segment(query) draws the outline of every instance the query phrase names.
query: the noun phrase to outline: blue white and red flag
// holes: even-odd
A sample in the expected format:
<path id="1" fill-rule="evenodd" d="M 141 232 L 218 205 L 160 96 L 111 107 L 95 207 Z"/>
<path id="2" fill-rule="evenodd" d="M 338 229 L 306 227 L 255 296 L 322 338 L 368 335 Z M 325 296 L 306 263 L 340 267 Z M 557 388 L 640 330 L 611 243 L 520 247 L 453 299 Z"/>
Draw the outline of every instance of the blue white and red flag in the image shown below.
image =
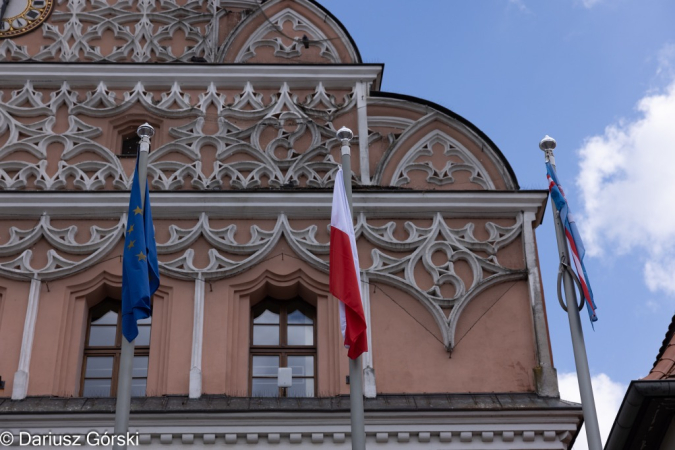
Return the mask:
<path id="1" fill-rule="evenodd" d="M 546 163 L 548 184 L 551 197 L 558 211 L 565 230 L 565 234 L 570 248 L 577 275 L 580 281 L 587 308 L 591 322 L 597 321 L 596 308 L 586 270 L 583 263 L 585 253 L 585 249 L 575 222 L 569 210 L 568 204 L 563 190 L 558 181 L 556 171 L 548 160 Z"/>

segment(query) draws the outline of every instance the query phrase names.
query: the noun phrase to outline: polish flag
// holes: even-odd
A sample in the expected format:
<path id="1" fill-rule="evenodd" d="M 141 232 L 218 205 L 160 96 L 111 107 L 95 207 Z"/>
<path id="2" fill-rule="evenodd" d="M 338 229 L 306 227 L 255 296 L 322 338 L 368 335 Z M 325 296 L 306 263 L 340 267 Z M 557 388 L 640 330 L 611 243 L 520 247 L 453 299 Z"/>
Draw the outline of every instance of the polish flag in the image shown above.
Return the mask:
<path id="1" fill-rule="evenodd" d="M 361 298 L 358 255 L 356 247 L 354 229 L 343 182 L 342 167 L 336 173 L 333 197 L 331 221 L 329 288 L 332 295 L 339 299 L 341 328 L 344 339 L 344 344 L 348 351 L 348 358 L 355 359 L 368 350 L 366 324 Z"/>

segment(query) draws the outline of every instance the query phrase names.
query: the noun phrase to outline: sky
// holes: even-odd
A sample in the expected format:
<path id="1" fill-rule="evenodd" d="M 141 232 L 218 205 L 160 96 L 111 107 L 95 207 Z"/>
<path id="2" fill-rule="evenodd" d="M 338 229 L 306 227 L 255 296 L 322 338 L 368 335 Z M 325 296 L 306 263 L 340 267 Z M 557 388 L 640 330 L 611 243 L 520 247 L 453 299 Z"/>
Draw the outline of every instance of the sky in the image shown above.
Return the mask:
<path id="1" fill-rule="evenodd" d="M 547 189 L 544 160 L 537 143 L 547 134 L 557 139 L 556 160 L 558 173 L 587 248 L 585 263 L 598 308 L 599 320 L 592 329 L 585 311 L 581 315 L 603 441 L 608 434 L 629 382 L 648 375 L 675 312 L 675 186 L 669 179 L 675 165 L 675 27 L 675 3 L 670 0 L 496 0 L 470 1 L 426 0 L 419 2 L 395 0 L 318 0 L 346 26 L 358 46 L 365 63 L 385 63 L 382 90 L 420 97 L 438 103 L 471 121 L 494 141 L 512 165 L 522 189 Z M 568 320 L 555 298 L 558 257 L 551 212 L 548 205 L 543 224 L 536 230 L 554 359 L 563 399 L 579 400 Z M 584 431 L 577 440 L 574 450 L 587 449 Z"/>

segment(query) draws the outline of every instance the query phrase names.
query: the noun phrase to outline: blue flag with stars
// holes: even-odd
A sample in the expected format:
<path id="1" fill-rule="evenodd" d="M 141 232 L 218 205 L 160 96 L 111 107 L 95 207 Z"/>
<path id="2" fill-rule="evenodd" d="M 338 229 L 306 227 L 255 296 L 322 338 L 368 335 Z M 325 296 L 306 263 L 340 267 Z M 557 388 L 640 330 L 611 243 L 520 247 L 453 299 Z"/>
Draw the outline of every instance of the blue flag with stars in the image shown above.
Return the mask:
<path id="1" fill-rule="evenodd" d="M 141 208 L 141 191 L 138 178 L 138 162 L 137 160 L 131 191 L 125 238 L 123 261 L 122 306 L 122 331 L 125 338 L 130 342 L 134 340 L 138 334 L 137 321 L 151 316 L 151 297 L 159 286 L 159 273 L 154 230 L 151 212 L 149 191 L 147 181 L 144 187 L 145 203 L 144 209 Z"/>

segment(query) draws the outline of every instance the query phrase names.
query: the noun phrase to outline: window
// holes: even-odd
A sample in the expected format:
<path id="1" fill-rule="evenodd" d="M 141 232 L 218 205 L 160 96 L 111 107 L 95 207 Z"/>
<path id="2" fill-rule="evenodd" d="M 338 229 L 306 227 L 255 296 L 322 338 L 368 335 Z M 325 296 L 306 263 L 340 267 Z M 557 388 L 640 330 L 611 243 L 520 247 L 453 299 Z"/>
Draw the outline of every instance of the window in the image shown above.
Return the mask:
<path id="1" fill-rule="evenodd" d="M 121 352 L 121 339 L 123 339 L 121 325 L 120 302 L 110 299 L 106 299 L 90 309 L 85 344 L 81 388 L 81 397 L 116 397 L 117 377 Z M 139 334 L 135 341 L 135 352 L 132 373 L 132 396 L 145 396 L 146 389 L 150 339 L 151 317 L 138 322 Z"/>
<path id="2" fill-rule="evenodd" d="M 250 382 L 250 394 L 255 397 L 312 397 L 316 396 L 316 345 L 315 308 L 299 298 L 288 301 L 267 298 L 252 307 L 251 313 Z M 292 371 L 292 388 L 277 388 L 278 367 L 290 367 Z"/>
<path id="3" fill-rule="evenodd" d="M 138 147 L 140 142 L 140 138 L 135 131 L 134 132 L 126 135 L 122 137 L 122 145 L 121 152 L 120 156 L 125 157 L 136 157 L 138 151 Z"/>

